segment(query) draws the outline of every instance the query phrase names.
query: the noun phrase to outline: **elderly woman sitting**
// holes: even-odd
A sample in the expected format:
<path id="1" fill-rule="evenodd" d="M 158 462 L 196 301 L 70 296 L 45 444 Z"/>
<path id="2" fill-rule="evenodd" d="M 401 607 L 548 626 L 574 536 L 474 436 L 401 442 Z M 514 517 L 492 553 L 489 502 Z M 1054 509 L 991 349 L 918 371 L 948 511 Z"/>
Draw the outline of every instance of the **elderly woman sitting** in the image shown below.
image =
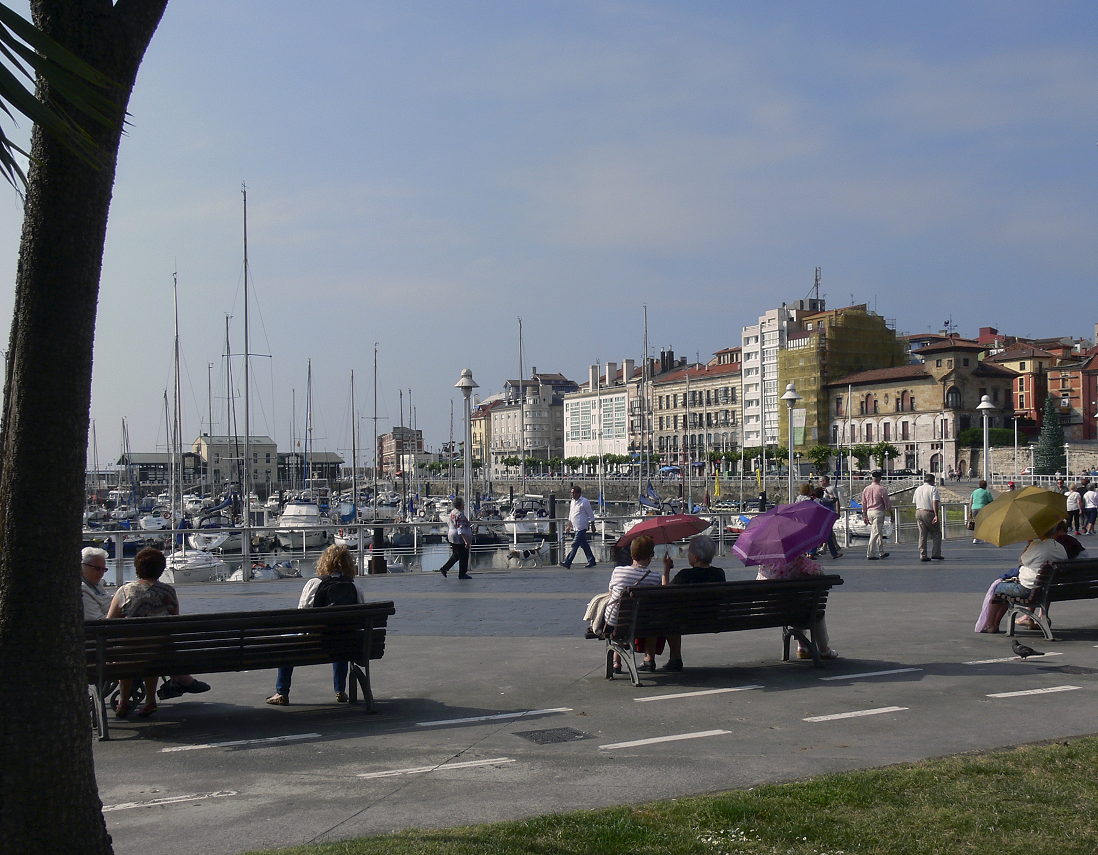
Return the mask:
<path id="1" fill-rule="evenodd" d="M 146 617 L 179 614 L 178 598 L 173 587 L 158 581 L 166 566 L 166 558 L 160 550 L 146 546 L 134 558 L 136 581 L 123 584 L 116 593 L 106 615 L 108 619 L 123 617 Z M 144 677 L 146 703 L 136 712 L 139 717 L 146 717 L 157 711 L 156 694 L 157 675 Z M 119 679 L 119 700 L 115 712 L 116 717 L 125 718 L 130 712 L 130 697 L 132 689 L 132 679 Z"/>
<path id="2" fill-rule="evenodd" d="M 1041 539 L 1029 541 L 1019 560 L 1019 568 L 1015 573 L 993 583 L 985 597 L 983 609 L 975 628 L 976 633 L 998 633 L 1001 620 L 1008 610 L 1008 604 L 1003 596 L 1028 598 L 1036 581 L 1039 570 L 1045 563 L 1068 560 L 1066 548 L 1055 539 L 1061 528 L 1060 524 L 1050 529 Z"/>
<path id="3" fill-rule="evenodd" d="M 619 602 L 625 589 L 633 586 L 660 585 L 660 576 L 653 574 L 648 568 L 654 554 L 655 543 L 650 536 L 643 535 L 634 539 L 630 544 L 631 564 L 616 567 L 612 573 L 609 584 L 610 600 L 606 608 L 605 621 L 608 629 L 616 625 Z M 656 642 L 656 638 L 648 638 L 644 640 L 645 652 L 644 661 L 638 670 L 647 671 L 656 671 L 654 658 Z M 613 664 L 614 672 L 621 673 L 622 666 L 619 655 L 615 652 Z M 664 558 L 665 567 L 670 568 L 670 558 Z"/>
<path id="4" fill-rule="evenodd" d="M 806 555 L 801 555 L 788 562 L 780 562 L 760 565 L 756 580 L 806 578 L 825 574 L 823 568 Z M 820 615 L 813 632 L 813 637 L 817 644 L 821 658 L 829 660 L 836 659 L 838 655 L 836 650 L 830 647 L 825 616 Z M 812 652 L 798 639 L 798 659 L 812 659 Z"/>
<path id="5" fill-rule="evenodd" d="M 672 580 L 669 574 L 674 565 L 669 558 L 665 558 L 662 584 L 691 584 L 721 582 L 727 581 L 723 569 L 711 566 L 711 562 L 716 553 L 716 543 L 707 535 L 697 535 L 692 539 L 688 548 L 687 557 L 690 567 L 680 570 Z M 680 671 L 684 668 L 681 656 L 681 636 L 667 636 L 669 651 L 669 659 L 662 669 L 668 671 Z"/>

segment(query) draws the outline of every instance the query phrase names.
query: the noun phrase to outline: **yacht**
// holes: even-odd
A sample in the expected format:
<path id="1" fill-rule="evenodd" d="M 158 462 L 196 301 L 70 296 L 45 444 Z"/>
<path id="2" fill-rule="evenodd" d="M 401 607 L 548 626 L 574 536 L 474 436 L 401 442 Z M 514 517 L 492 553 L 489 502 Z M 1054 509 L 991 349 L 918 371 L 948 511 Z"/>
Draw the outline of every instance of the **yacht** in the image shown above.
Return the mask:
<path id="1" fill-rule="evenodd" d="M 326 529 L 322 528 L 322 519 L 317 503 L 302 501 L 289 501 L 284 507 L 276 532 L 277 543 L 284 548 L 297 550 L 322 547 L 327 545 L 329 537 Z"/>

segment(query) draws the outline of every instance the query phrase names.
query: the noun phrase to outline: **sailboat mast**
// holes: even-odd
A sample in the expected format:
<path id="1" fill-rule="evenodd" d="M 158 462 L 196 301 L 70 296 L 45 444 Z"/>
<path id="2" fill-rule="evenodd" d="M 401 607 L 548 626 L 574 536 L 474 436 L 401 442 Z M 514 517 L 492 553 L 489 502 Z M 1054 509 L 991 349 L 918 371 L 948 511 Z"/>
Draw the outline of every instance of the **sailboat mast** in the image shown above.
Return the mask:
<path id="1" fill-rule="evenodd" d="M 407 513 L 407 476 L 404 463 L 404 448 L 405 436 L 403 416 L 403 390 L 398 390 L 400 411 L 400 438 L 398 442 L 394 443 L 394 450 L 399 447 L 400 453 L 398 460 L 399 470 L 401 474 L 402 496 L 402 500 L 401 518 Z"/>
<path id="2" fill-rule="evenodd" d="M 306 428 L 303 461 L 303 491 L 307 486 L 309 477 L 308 454 L 310 441 L 312 437 L 311 384 L 311 359 L 309 359 L 307 373 L 307 387 L 306 416 Z"/>
<path id="3" fill-rule="evenodd" d="M 242 540 L 242 577 L 244 581 L 249 581 L 251 577 L 249 556 L 251 541 L 250 531 L 251 515 L 251 473 L 250 428 L 249 301 L 248 296 L 248 280 L 249 276 L 247 244 L 247 199 L 246 186 L 242 184 L 243 210 L 243 238 L 244 322 L 244 411 L 245 430 L 244 451 L 244 477 L 242 485 L 244 512 L 244 524 Z"/>
<path id="4" fill-rule="evenodd" d="M 648 354 L 647 308 L 644 304 L 643 309 L 644 324 L 641 393 L 641 437 L 638 462 L 638 488 L 643 493 L 643 484 L 646 454 L 648 450 L 648 392 L 650 380 L 649 374 L 650 366 Z M 649 458 L 648 462 L 649 476 L 651 463 Z"/>
<path id="5" fill-rule="evenodd" d="M 518 317 L 519 333 L 519 369 L 520 439 L 520 472 L 523 497 L 526 493 L 526 472 L 525 427 L 524 417 L 525 405 L 524 373 L 522 351 L 522 318 Z"/>
<path id="6" fill-rule="evenodd" d="M 180 396 L 180 364 L 177 271 L 173 276 L 174 343 L 174 359 L 173 402 L 174 413 L 172 425 L 171 469 L 170 500 L 171 528 L 173 532 L 176 524 L 176 497 L 179 496 L 179 510 L 182 517 L 182 466 L 179 457 L 179 450 L 181 442 L 181 419 L 179 402 Z"/>
<path id="7" fill-rule="evenodd" d="M 353 368 L 350 375 L 350 384 L 352 427 L 351 439 L 352 441 L 352 504 L 355 510 L 355 516 L 357 520 L 358 495 L 357 486 L 357 449 L 356 436 L 358 423 L 355 408 L 354 379 Z"/>
<path id="8" fill-rule="evenodd" d="M 377 430 L 377 345 L 375 341 L 374 346 L 373 373 L 373 458 L 374 463 L 373 468 L 373 497 L 372 497 L 374 513 L 375 518 L 378 505 L 378 453 Z"/>
<path id="9" fill-rule="evenodd" d="M 603 457 L 603 413 L 601 403 L 601 366 L 597 361 L 596 383 L 597 396 L 596 400 L 597 408 L 597 422 L 598 456 L 599 460 L 598 465 L 599 494 L 598 499 L 598 505 L 600 512 L 604 510 L 603 493 L 604 488 L 603 479 L 604 464 Z M 612 381 L 607 372 L 608 386 Z"/>

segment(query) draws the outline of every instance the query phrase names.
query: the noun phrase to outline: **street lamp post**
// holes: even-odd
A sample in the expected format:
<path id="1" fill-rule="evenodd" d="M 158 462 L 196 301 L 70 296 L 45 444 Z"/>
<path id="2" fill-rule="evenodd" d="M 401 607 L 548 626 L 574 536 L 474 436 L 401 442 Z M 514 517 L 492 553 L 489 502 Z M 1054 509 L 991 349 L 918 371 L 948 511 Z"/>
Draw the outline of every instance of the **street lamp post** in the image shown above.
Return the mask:
<path id="1" fill-rule="evenodd" d="M 984 395 L 976 409 L 981 413 L 983 425 L 983 464 L 984 480 L 991 484 L 991 477 L 989 447 L 989 412 L 995 409 L 988 395 Z"/>
<path id="2" fill-rule="evenodd" d="M 1016 415 L 1012 417 L 1014 424 L 1014 479 L 1017 481 L 1019 477 L 1018 468 L 1018 416 Z"/>
<path id="3" fill-rule="evenodd" d="M 788 431 L 789 449 L 788 498 L 789 503 L 794 503 L 793 482 L 794 439 L 793 426 L 793 410 L 797 401 L 804 400 L 796 391 L 795 384 L 791 382 L 787 385 L 786 392 L 779 398 L 786 401 L 788 405 Z"/>
<path id="4" fill-rule="evenodd" d="M 473 512 L 470 498 L 472 487 L 472 471 L 471 404 L 471 397 L 473 389 L 480 387 L 473 379 L 471 369 L 462 369 L 460 380 L 454 386 L 460 389 L 464 400 L 465 430 L 464 495 L 467 516 Z"/>

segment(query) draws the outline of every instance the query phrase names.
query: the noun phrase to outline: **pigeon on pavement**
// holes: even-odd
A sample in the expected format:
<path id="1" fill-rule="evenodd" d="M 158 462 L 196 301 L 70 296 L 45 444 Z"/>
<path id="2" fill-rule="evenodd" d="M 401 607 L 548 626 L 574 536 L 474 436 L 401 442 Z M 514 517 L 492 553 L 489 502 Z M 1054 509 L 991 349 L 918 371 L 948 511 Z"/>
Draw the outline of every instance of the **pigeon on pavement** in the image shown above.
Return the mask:
<path id="1" fill-rule="evenodd" d="M 1015 654 L 1016 654 L 1023 660 L 1030 656 L 1041 656 L 1046 654 L 1022 644 L 1017 640 L 1012 640 L 1012 648 Z"/>

